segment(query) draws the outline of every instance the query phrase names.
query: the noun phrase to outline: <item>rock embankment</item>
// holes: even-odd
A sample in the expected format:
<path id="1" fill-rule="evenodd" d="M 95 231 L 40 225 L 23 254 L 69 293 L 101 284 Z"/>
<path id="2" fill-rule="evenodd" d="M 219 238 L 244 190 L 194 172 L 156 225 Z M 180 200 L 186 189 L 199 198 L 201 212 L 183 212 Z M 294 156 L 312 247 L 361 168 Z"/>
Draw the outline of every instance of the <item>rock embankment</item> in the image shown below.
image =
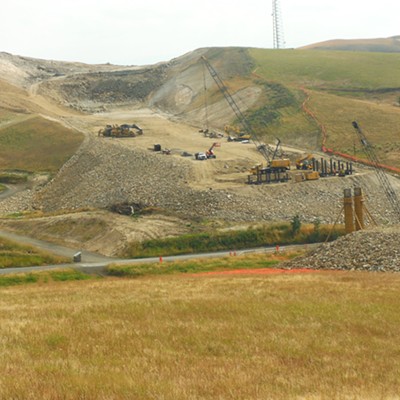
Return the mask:
<path id="1" fill-rule="evenodd" d="M 34 207 L 48 211 L 63 209 L 71 210 L 90 207 L 95 208 L 109 208 L 112 204 L 125 203 L 137 203 L 146 206 L 151 206 L 188 217 L 203 216 L 212 216 L 216 211 L 225 209 L 227 196 L 226 192 L 216 192 L 205 190 L 195 190 L 190 187 L 191 162 L 183 158 L 168 156 L 140 149 L 127 149 L 120 140 L 110 139 L 88 138 L 86 142 L 70 160 L 64 165 L 55 178 L 36 194 Z"/>
<path id="2" fill-rule="evenodd" d="M 0 214 L 10 214 L 17 213 L 30 210 L 32 209 L 32 204 L 34 195 L 34 191 L 30 189 L 26 189 L 15 193 L 11 193 L 9 197 L 7 192 L 4 197 L 0 197 Z"/>
<path id="3" fill-rule="evenodd" d="M 123 203 L 137 203 L 154 207 L 186 217 L 212 218 L 230 221 L 288 221 L 298 214 L 302 222 L 312 222 L 318 218 L 321 223 L 333 223 L 340 214 L 342 203 L 343 189 L 355 186 L 368 187 L 368 204 L 373 203 L 372 211 L 378 212 L 390 221 L 391 214 L 373 174 L 342 178 L 328 178 L 317 181 L 300 183 L 286 183 L 270 185 L 245 185 L 246 174 L 243 175 L 243 186 L 235 189 L 193 189 L 190 184 L 193 179 L 193 161 L 179 156 L 167 156 L 137 148 L 127 148 L 121 140 L 88 137 L 76 154 L 65 164 L 55 178 L 41 190 L 35 193 L 34 207 L 48 211 L 53 211 L 61 209 L 70 210 L 85 208 L 108 208 L 114 204 Z"/>
<path id="4" fill-rule="evenodd" d="M 285 264 L 285 268 L 304 268 L 336 270 L 357 270 L 391 272 L 400 272 L 400 250 L 399 246 L 400 236 L 400 225 L 386 228 L 377 228 L 369 230 L 360 231 L 344 236 L 333 242 L 324 244 L 319 247 L 308 255 L 296 259 Z"/>
<path id="5" fill-rule="evenodd" d="M 0 201 L 0 213 L 5 214 L 34 209 L 49 211 L 94 208 L 104 209 L 120 203 L 134 203 L 156 207 L 163 211 L 182 217 L 222 220 L 236 222 L 289 221 L 297 214 L 302 222 L 312 222 L 317 219 L 322 223 L 342 222 L 341 212 L 343 189 L 357 186 L 369 189 L 365 191 L 366 204 L 377 221 L 390 223 L 394 220 L 391 210 L 373 173 L 362 173 L 344 178 L 328 178 L 300 183 L 287 183 L 255 185 L 245 185 L 246 176 L 243 172 L 243 185 L 225 189 L 209 188 L 196 189 L 190 184 L 196 181 L 194 174 L 194 161 L 178 155 L 167 156 L 143 149 L 127 147 L 123 139 L 100 138 L 88 135 L 85 141 L 76 153 L 61 169 L 54 179 L 45 186 L 35 185 L 29 190 L 17 193 Z"/>

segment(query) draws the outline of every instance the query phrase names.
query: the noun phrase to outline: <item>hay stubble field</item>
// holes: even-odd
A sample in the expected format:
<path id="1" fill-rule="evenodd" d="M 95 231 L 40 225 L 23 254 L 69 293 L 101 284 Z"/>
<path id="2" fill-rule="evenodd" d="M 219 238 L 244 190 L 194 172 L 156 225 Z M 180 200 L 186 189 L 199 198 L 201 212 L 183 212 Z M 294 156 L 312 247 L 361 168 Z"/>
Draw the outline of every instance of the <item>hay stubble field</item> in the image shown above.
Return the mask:
<path id="1" fill-rule="evenodd" d="M 0 368 L 0 398 L 9 399 L 280 399 L 296 398 L 309 399 L 395 399 L 400 390 L 400 340 L 398 334 L 400 277 L 395 274 L 352 272 L 318 272 L 304 275 L 266 275 L 188 276 L 182 275 L 119 279 L 113 278 L 74 282 L 48 282 L 0 289 L 0 345 L 2 356 Z"/>

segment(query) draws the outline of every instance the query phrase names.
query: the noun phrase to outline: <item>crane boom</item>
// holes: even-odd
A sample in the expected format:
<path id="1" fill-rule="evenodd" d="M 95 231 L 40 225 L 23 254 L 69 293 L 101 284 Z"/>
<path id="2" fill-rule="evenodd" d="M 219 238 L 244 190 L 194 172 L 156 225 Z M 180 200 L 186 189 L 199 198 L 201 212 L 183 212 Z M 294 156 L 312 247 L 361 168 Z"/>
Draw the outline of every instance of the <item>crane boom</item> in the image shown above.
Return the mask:
<path id="1" fill-rule="evenodd" d="M 379 160 L 373 148 L 369 143 L 359 125 L 356 121 L 353 121 L 352 124 L 358 134 L 360 141 L 363 146 L 369 160 L 373 166 L 379 180 L 384 190 L 385 194 L 395 213 L 398 222 L 400 222 L 400 203 L 396 193 L 393 188 L 386 174 L 380 166 Z"/>
<path id="2" fill-rule="evenodd" d="M 209 72 L 231 108 L 245 131 L 251 136 L 251 139 L 257 148 L 267 161 L 270 162 L 270 155 L 267 146 L 261 143 L 257 135 L 235 101 L 228 89 L 216 71 L 209 62 L 206 57 L 202 56 L 201 58 Z"/>

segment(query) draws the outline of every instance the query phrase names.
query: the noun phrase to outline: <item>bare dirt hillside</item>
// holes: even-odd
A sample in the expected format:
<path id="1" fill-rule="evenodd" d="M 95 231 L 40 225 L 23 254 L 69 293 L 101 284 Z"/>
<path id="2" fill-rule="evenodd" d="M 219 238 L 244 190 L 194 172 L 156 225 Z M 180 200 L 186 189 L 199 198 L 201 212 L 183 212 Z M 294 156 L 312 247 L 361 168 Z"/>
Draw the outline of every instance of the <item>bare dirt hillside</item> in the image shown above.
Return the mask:
<path id="1" fill-rule="evenodd" d="M 234 96 L 244 110 L 260 100 L 261 90 L 249 77 L 253 64 L 245 49 L 200 49 L 166 63 L 143 67 L 91 66 L 78 63 L 66 63 L 31 59 L 0 53 L 1 85 L 10 96 L 0 95 L 0 108 L 12 108 L 16 119 L 39 113 L 85 134 L 85 139 L 76 153 L 50 182 L 41 182 L 0 200 L 0 213 L 7 214 L 33 210 L 55 213 L 63 211 L 63 216 L 25 219 L 21 221 L 2 221 L 3 226 L 59 241 L 74 243 L 79 242 L 87 249 L 109 255 L 115 255 L 127 241 L 184 233 L 187 220 L 207 220 L 238 224 L 264 221 L 289 220 L 297 213 L 304 222 L 318 218 L 321 222 L 334 223 L 341 208 L 341 197 L 345 188 L 360 186 L 365 189 L 367 204 L 376 220 L 388 222 L 393 221 L 393 215 L 373 171 L 360 166 L 355 166 L 355 175 L 343 177 L 335 177 L 299 183 L 293 179 L 286 183 L 266 185 L 246 185 L 249 167 L 265 161 L 252 143 L 227 142 L 226 137 L 210 139 L 200 132 L 207 116 L 209 124 L 221 133 L 224 125 L 232 121 L 233 113 L 221 94 L 214 88 L 213 101 L 205 108 L 205 70 L 199 59 L 204 54 L 214 62 L 223 79 L 228 79 L 236 90 Z M 107 219 L 108 212 L 80 215 L 79 210 L 106 210 L 118 203 L 135 203 L 158 209 L 156 216 L 136 221 L 123 216 Z M 105 124 L 138 124 L 145 134 L 132 138 L 107 138 L 98 136 L 98 132 Z M 207 150 L 216 140 L 221 145 L 215 149 L 217 159 L 202 161 L 195 160 L 194 153 Z M 71 229 L 78 220 L 97 227 L 86 237 L 81 230 Z M 294 160 L 307 149 L 286 148 L 286 155 Z M 165 153 L 154 151 L 154 144 L 160 144 Z M 399 180 L 390 178 L 395 187 L 399 188 Z"/>

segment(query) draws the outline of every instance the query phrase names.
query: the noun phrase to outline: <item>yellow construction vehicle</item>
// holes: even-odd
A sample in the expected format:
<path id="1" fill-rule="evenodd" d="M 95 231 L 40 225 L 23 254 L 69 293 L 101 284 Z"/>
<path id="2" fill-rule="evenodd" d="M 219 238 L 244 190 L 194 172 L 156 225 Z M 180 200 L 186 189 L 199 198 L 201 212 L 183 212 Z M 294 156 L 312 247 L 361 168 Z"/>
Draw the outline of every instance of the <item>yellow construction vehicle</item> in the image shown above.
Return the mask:
<path id="1" fill-rule="evenodd" d="M 290 170 L 290 160 L 288 159 L 274 159 L 270 161 L 269 166 L 272 170 L 284 172 L 285 171 Z"/>
<path id="2" fill-rule="evenodd" d="M 240 132 L 240 128 L 236 126 L 230 125 L 225 125 L 224 128 L 225 133 L 228 135 L 233 135 L 235 136 L 239 134 Z"/>
<path id="3" fill-rule="evenodd" d="M 135 124 L 123 124 L 121 125 L 108 125 L 107 124 L 105 128 L 99 130 L 98 135 L 98 136 L 109 137 L 115 137 L 119 138 L 130 137 L 135 137 L 138 135 L 142 135 L 143 131 L 140 127 Z M 131 130 L 135 128 L 135 131 Z"/>
<path id="4" fill-rule="evenodd" d="M 301 172 L 294 174 L 294 180 L 296 183 L 301 182 L 312 180 L 318 180 L 320 177 L 320 175 L 318 171 L 303 171 L 305 172 Z"/>
<path id="5" fill-rule="evenodd" d="M 228 136 L 228 141 L 232 142 L 233 141 L 241 142 L 246 140 L 250 140 L 251 139 L 251 135 L 243 132 L 236 126 L 229 125 L 225 125 L 224 130 L 225 132 Z"/>
<path id="6" fill-rule="evenodd" d="M 255 165 L 253 167 L 252 166 L 249 172 L 253 175 L 257 175 L 261 169 L 262 170 L 264 167 L 265 166 L 262 163 Z"/>
<path id="7" fill-rule="evenodd" d="M 318 171 L 308 171 L 304 173 L 305 179 L 306 180 L 318 180 L 320 177 L 320 175 Z"/>
<path id="8" fill-rule="evenodd" d="M 307 156 L 300 158 L 296 160 L 296 168 L 300 170 L 312 170 L 313 168 L 313 162 L 315 159 L 316 158 L 312 155 L 314 154 L 308 154 Z"/>
<path id="9" fill-rule="evenodd" d="M 250 174 L 255 175 L 256 175 L 261 172 L 285 172 L 289 170 L 290 170 L 290 160 L 288 159 L 275 159 L 268 162 L 267 166 L 265 166 L 261 163 L 254 166 L 249 170 Z"/>

